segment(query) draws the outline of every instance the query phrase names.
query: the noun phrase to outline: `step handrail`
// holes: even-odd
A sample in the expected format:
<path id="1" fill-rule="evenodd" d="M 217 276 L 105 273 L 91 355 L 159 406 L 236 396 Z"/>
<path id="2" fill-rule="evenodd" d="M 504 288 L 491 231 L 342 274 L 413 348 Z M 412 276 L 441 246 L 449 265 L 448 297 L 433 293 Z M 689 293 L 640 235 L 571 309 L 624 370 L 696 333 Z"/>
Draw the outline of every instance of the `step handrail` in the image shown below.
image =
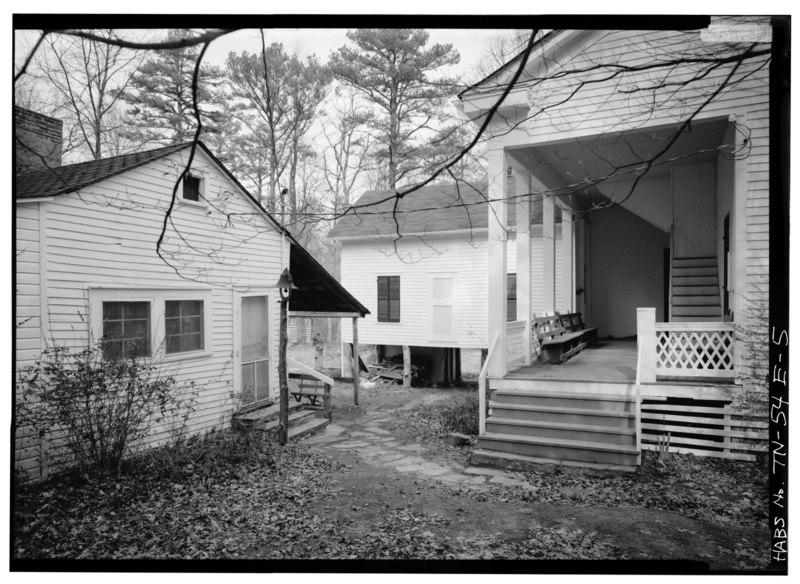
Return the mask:
<path id="1" fill-rule="evenodd" d="M 310 376 L 320 381 L 324 384 L 323 404 L 323 409 L 324 415 L 328 420 L 332 420 L 331 405 L 331 390 L 334 383 L 333 379 L 290 357 L 286 355 L 287 367 L 291 365 L 302 373 Z"/>
<path id="2" fill-rule="evenodd" d="M 497 332 L 491 344 L 485 361 L 480 371 L 478 380 L 479 390 L 479 435 L 483 435 L 486 431 L 486 386 L 488 374 L 488 369 L 496 347 L 499 341 L 500 333 Z"/>

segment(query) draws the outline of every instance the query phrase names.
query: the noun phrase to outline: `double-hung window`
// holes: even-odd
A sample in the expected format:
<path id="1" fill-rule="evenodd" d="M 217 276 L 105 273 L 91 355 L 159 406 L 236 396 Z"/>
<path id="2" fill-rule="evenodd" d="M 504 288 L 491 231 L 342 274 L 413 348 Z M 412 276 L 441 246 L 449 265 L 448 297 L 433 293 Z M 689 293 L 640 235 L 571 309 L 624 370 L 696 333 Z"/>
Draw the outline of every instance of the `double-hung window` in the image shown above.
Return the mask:
<path id="1" fill-rule="evenodd" d="M 377 281 L 378 322 L 400 322 L 400 276 L 378 276 Z"/>

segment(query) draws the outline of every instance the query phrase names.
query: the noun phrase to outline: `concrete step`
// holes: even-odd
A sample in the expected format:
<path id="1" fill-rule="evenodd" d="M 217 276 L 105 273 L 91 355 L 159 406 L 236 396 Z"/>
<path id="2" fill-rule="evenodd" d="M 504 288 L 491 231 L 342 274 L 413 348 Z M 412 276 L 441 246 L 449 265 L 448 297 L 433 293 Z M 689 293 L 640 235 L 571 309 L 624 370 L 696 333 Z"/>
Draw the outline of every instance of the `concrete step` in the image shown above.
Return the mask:
<path id="1" fill-rule="evenodd" d="M 612 444 L 603 444 L 591 441 L 587 441 L 540 437 L 523 436 L 508 434 L 485 432 L 479 439 L 479 447 L 485 450 L 523 455 L 524 456 L 598 464 L 612 464 L 626 466 L 637 465 L 639 453 L 635 446 Z"/>
<path id="2" fill-rule="evenodd" d="M 519 419 L 490 416 L 487 420 L 487 431 L 493 433 L 575 440 L 609 444 L 630 445 L 636 445 L 635 428 L 621 428 L 609 426 L 592 426 L 584 424 L 571 424 L 560 422 L 532 421 Z"/>
<path id="3" fill-rule="evenodd" d="M 541 465 L 548 464 L 576 468 L 583 468 L 595 471 L 607 471 L 628 473 L 636 471 L 638 465 L 625 465 L 603 464 L 566 460 L 560 460 L 522 455 L 505 452 L 480 449 L 474 449 L 470 459 L 470 465 L 524 471 L 536 471 L 541 469 Z"/>
<path id="4" fill-rule="evenodd" d="M 671 312 L 671 316 L 693 316 L 698 317 L 703 316 L 714 317 L 721 318 L 721 309 L 719 305 L 713 306 L 697 306 L 673 305 Z"/>
<path id="5" fill-rule="evenodd" d="M 697 296 L 701 295 L 706 296 L 715 296 L 719 299 L 719 287 L 715 285 L 716 286 L 696 286 L 674 287 L 672 292 L 673 298 L 683 296 Z"/>
<path id="6" fill-rule="evenodd" d="M 554 422 L 570 424 L 583 424 L 593 426 L 603 426 L 619 428 L 633 428 L 635 424 L 635 413 L 631 411 L 608 411 L 591 408 L 584 408 L 557 406 L 537 406 L 501 403 L 490 400 L 491 416 L 502 418 L 509 418 L 533 421 Z"/>
<path id="7" fill-rule="evenodd" d="M 291 420 L 288 432 L 288 438 L 291 440 L 299 439 L 329 425 L 330 421 L 323 417 L 312 417 L 310 418 L 306 418 L 306 421 L 298 425 L 293 424 Z"/>
<path id="8" fill-rule="evenodd" d="M 682 306 L 686 305 L 701 306 L 720 306 L 720 299 L 718 294 L 713 294 L 709 295 L 687 295 L 673 296 L 673 306 Z"/>
<path id="9" fill-rule="evenodd" d="M 714 276 L 718 276 L 718 273 L 716 265 L 712 266 L 704 267 L 685 267 L 683 268 L 673 267 L 672 274 L 673 279 L 677 277 L 693 277 Z"/>
<path id="10" fill-rule="evenodd" d="M 633 406 L 631 399 L 623 395 L 618 395 L 570 392 L 566 393 L 543 390 L 511 389 L 499 389 L 493 392 L 492 399 L 498 403 L 539 406 L 573 407 L 614 411 L 633 411 Z"/>
<path id="11" fill-rule="evenodd" d="M 711 257 L 685 258 L 673 258 L 673 267 L 678 267 L 682 268 L 687 267 L 700 267 L 717 266 L 717 258 L 713 256 Z"/>

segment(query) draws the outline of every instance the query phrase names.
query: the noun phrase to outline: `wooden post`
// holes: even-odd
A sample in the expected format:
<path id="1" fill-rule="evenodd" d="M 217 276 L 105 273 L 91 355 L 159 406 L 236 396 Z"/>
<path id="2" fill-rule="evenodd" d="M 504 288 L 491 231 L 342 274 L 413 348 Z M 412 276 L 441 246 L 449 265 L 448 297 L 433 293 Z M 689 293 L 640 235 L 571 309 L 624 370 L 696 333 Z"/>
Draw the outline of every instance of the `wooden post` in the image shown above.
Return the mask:
<path id="1" fill-rule="evenodd" d="M 499 334 L 498 351 L 505 356 L 506 344 L 507 299 L 507 243 L 508 237 L 507 170 L 505 150 L 501 147 L 487 152 L 488 166 L 488 191 L 490 206 L 488 213 L 488 336 L 493 339 Z M 490 376 L 499 378 L 505 376 L 507 367 L 505 358 L 491 360 L 490 366 Z"/>
<path id="2" fill-rule="evenodd" d="M 656 309 L 651 307 L 637 307 L 637 337 L 638 349 L 641 354 L 641 370 L 639 373 L 639 380 L 644 383 L 654 383 L 656 380 L 656 342 L 655 315 Z"/>
<path id="3" fill-rule="evenodd" d="M 285 445 L 288 439 L 288 397 L 289 393 L 288 388 L 287 365 L 287 346 L 288 336 L 287 332 L 288 324 L 288 316 L 287 305 L 288 299 L 281 295 L 280 308 L 279 351 L 279 359 L 278 368 L 280 389 L 279 398 L 279 419 L 278 436 L 280 445 Z"/>
<path id="4" fill-rule="evenodd" d="M 325 385 L 323 400 L 323 412 L 324 416 L 328 421 L 332 421 L 332 414 L 331 391 L 331 385 L 327 383 Z"/>
<path id="5" fill-rule="evenodd" d="M 360 379 L 359 356 L 358 333 L 358 317 L 353 317 L 353 347 L 352 362 L 353 382 L 354 404 L 358 406 L 358 399 Z"/>
<path id="6" fill-rule="evenodd" d="M 403 388 L 406 389 L 410 388 L 411 374 L 411 370 L 410 349 L 408 345 L 403 345 Z"/>
<path id="7" fill-rule="evenodd" d="M 550 315 L 555 314 L 556 306 L 556 241 L 555 204 L 554 195 L 546 192 L 543 197 L 543 218 L 542 239 L 543 243 L 542 276 L 542 308 Z"/>
<path id="8" fill-rule="evenodd" d="M 531 193 L 530 173 L 517 169 L 518 176 L 521 180 L 521 189 L 517 189 L 517 196 L 524 194 L 516 201 L 516 243 L 517 263 L 516 270 L 517 300 L 516 321 L 525 321 L 526 325 L 523 340 L 523 365 L 531 365 L 531 284 L 532 252 L 531 223 L 531 195 L 522 193 Z"/>
<path id="9" fill-rule="evenodd" d="M 560 308 L 570 313 L 574 311 L 573 252 L 573 215 L 571 211 L 562 208 L 562 228 L 561 245 L 563 262 L 562 275 L 562 296 L 557 303 Z"/>

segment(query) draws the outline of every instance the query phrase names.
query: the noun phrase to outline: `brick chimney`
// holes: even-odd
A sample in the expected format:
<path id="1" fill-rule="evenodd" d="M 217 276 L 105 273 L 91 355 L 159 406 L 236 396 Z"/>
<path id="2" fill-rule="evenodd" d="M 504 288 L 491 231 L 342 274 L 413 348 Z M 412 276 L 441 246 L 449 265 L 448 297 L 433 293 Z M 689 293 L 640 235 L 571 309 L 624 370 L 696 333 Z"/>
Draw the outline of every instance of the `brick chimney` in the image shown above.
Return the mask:
<path id="1" fill-rule="evenodd" d="M 16 106 L 14 110 L 16 140 L 14 141 L 15 157 L 15 174 L 17 174 L 61 166 L 62 148 L 62 121 Z"/>

